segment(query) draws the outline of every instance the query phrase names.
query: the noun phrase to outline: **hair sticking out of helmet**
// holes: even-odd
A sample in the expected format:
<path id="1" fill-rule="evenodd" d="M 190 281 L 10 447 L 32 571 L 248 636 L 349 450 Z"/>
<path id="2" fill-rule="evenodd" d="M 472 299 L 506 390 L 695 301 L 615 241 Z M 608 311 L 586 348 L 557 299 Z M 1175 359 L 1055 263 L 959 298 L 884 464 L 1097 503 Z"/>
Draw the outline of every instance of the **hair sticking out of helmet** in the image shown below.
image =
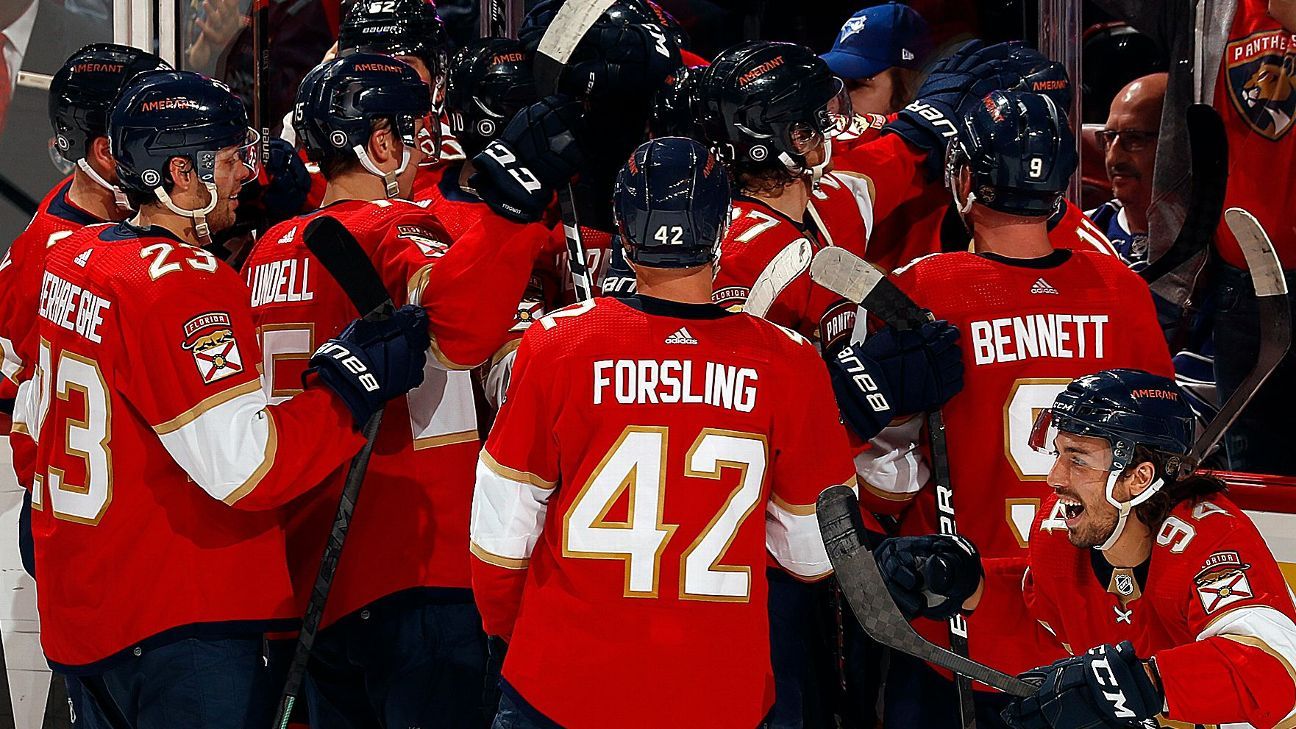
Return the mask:
<path id="1" fill-rule="evenodd" d="M 497 137 L 516 113 L 537 100 L 537 92 L 530 55 L 518 41 L 500 38 L 484 38 L 471 42 L 455 54 L 449 63 L 445 107 L 452 130 L 469 158 L 482 151 L 489 142 Z"/>
<path id="2" fill-rule="evenodd" d="M 122 93 L 109 116 L 108 136 L 121 186 L 131 195 L 145 202 L 155 198 L 176 215 L 192 218 L 199 240 L 209 244 L 211 233 L 205 218 L 219 201 L 215 177 L 218 153 L 234 146 L 238 158 L 255 176 L 258 161 L 256 132 L 248 128 L 247 114 L 242 104 L 225 85 L 194 72 L 156 72 L 137 77 Z M 210 198 L 202 209 L 185 209 L 178 206 L 168 194 L 172 188 L 171 161 L 177 158 L 185 159 Z"/>
<path id="3" fill-rule="evenodd" d="M 963 117 L 957 137 L 951 141 L 946 154 L 946 180 L 961 214 L 966 214 L 974 201 L 996 211 L 1022 216 L 1048 216 L 1055 210 L 1078 163 L 1074 136 L 1062 111 L 1049 97 L 1040 94 L 993 91 Z M 971 190 L 964 200 L 959 198 L 959 177 L 964 167 L 970 171 Z"/>
<path id="4" fill-rule="evenodd" d="M 831 74 L 825 62 L 809 49 L 796 44 L 765 41 L 747 41 L 722 52 L 702 73 L 694 91 L 703 135 L 735 173 L 769 171 L 773 165 L 781 165 L 792 176 L 810 176 L 816 181 L 830 162 L 831 140 L 847 128 L 851 120 L 851 106 L 842 81 Z"/>
<path id="5" fill-rule="evenodd" d="M 366 171 L 383 179 L 387 197 L 396 197 L 400 192 L 397 178 L 408 166 L 412 150 L 417 144 L 418 122 L 430 113 L 431 103 L 426 86 L 416 71 L 408 65 L 391 57 L 367 53 L 354 53 L 322 64 L 311 71 L 301 84 L 293 114 L 293 126 L 303 147 L 311 160 L 327 164 L 340 158 L 357 160 Z M 402 161 L 396 170 L 384 172 L 375 165 L 367 151 L 370 140 L 380 123 L 385 123 L 403 145 Z"/>
<path id="6" fill-rule="evenodd" d="M 1105 491 L 1105 499 L 1119 511 L 1116 527 L 1099 549 L 1106 550 L 1116 543 L 1123 530 L 1131 510 L 1153 498 L 1164 487 L 1189 475 L 1196 468 L 1191 457 L 1196 421 L 1188 400 L 1172 379 L 1133 369 L 1112 369 L 1075 379 L 1056 398 L 1052 407 L 1038 415 L 1030 436 L 1029 445 L 1039 452 L 1057 455 L 1054 440 L 1058 432 L 1106 440 L 1112 450 Z M 1115 497 L 1115 486 L 1124 471 L 1137 464 L 1136 453 L 1140 450 L 1162 456 L 1156 479 L 1136 497 L 1122 501 Z"/>
<path id="7" fill-rule="evenodd" d="M 140 74 L 158 70 L 169 70 L 170 66 L 156 55 L 128 46 L 104 43 L 87 45 L 70 56 L 54 77 L 49 90 L 48 113 L 54 135 L 54 148 L 61 157 L 76 165 L 95 183 L 112 192 L 118 205 L 123 208 L 129 208 L 124 191 L 106 180 L 86 160 L 93 139 L 107 135 L 108 117 L 122 89 Z"/>
<path id="8" fill-rule="evenodd" d="M 663 137 L 641 144 L 618 174 L 613 199 L 614 220 L 623 243 L 627 260 L 635 265 L 656 268 L 692 268 L 714 262 L 730 217 L 731 195 L 727 176 L 716 158 L 697 141 L 680 137 Z"/>

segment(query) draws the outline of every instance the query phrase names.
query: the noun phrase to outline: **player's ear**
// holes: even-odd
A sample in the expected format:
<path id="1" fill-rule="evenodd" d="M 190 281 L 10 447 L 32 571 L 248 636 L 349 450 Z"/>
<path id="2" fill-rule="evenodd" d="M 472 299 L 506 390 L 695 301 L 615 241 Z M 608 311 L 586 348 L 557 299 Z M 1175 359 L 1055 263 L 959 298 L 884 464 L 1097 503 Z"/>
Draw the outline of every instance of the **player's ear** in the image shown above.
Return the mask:
<path id="1" fill-rule="evenodd" d="M 110 152 L 110 142 L 106 136 L 100 136 L 92 139 L 87 150 L 87 160 L 94 170 L 111 182 L 116 182 L 115 161 Z"/>
<path id="2" fill-rule="evenodd" d="M 192 162 L 188 159 L 183 157 L 172 157 L 168 164 L 169 173 L 174 186 L 171 194 L 174 198 L 177 194 L 191 192 L 198 186 L 197 177 L 194 171 Z"/>
<path id="3" fill-rule="evenodd" d="M 400 150 L 396 136 L 388 126 L 374 130 L 369 139 L 368 154 L 375 165 L 381 167 L 390 162 L 399 158 Z"/>
<path id="4" fill-rule="evenodd" d="M 1156 477 L 1156 469 L 1151 461 L 1144 461 L 1137 464 L 1126 473 L 1126 481 L 1130 499 L 1140 495 L 1152 484 Z"/>

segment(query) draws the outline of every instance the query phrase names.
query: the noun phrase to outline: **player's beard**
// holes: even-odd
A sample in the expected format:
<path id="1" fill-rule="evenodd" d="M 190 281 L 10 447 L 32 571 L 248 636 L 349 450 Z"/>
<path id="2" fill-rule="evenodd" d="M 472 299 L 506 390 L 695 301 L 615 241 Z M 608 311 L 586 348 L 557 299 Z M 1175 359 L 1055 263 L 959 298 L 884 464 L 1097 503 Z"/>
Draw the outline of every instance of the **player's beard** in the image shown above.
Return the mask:
<path id="1" fill-rule="evenodd" d="M 1118 510 L 1099 496 L 1092 502 L 1072 493 L 1064 493 L 1065 497 L 1081 501 L 1083 510 L 1074 526 L 1067 524 L 1068 537 L 1073 546 L 1080 548 L 1094 548 L 1106 542 L 1116 528 L 1118 520 Z"/>
<path id="2" fill-rule="evenodd" d="M 213 209 L 207 216 L 207 221 L 210 231 L 214 234 L 228 229 L 235 224 L 235 214 L 236 196 L 228 196 L 222 195 Z"/>

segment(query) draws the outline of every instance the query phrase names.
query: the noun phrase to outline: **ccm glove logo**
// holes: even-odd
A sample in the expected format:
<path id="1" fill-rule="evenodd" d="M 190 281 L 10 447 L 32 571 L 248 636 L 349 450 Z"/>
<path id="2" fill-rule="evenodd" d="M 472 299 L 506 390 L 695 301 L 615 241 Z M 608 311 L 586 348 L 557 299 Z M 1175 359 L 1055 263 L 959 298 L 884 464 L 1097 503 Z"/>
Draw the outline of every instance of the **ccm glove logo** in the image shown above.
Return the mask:
<path id="1" fill-rule="evenodd" d="M 1138 715 L 1128 707 L 1128 700 L 1121 690 L 1118 682 L 1105 655 L 1105 645 L 1099 649 L 1103 657 L 1093 659 L 1090 663 L 1092 672 L 1099 686 L 1110 687 L 1116 691 L 1101 690 L 1102 695 L 1110 703 L 1114 717 L 1135 719 Z"/>
<path id="2" fill-rule="evenodd" d="M 875 381 L 855 352 L 853 348 L 848 346 L 837 353 L 836 357 L 847 373 L 851 375 L 852 381 L 863 395 L 870 408 L 876 413 L 890 413 L 891 407 Z"/>
<path id="3" fill-rule="evenodd" d="M 530 170 L 519 162 L 515 154 L 499 141 L 494 141 L 484 149 L 484 153 L 493 159 L 529 193 L 538 191 L 542 188 L 542 184 Z"/>
<path id="4" fill-rule="evenodd" d="M 356 356 L 352 351 L 340 343 L 329 341 L 319 347 L 314 356 L 328 357 L 338 362 L 347 370 L 357 376 L 357 380 L 367 392 L 376 392 L 380 386 L 378 380 L 361 359 Z"/>
<path id="5" fill-rule="evenodd" d="M 956 126 L 937 108 L 919 99 L 912 102 L 904 108 L 918 115 L 939 131 L 940 135 L 947 138 L 956 137 L 958 133 Z"/>

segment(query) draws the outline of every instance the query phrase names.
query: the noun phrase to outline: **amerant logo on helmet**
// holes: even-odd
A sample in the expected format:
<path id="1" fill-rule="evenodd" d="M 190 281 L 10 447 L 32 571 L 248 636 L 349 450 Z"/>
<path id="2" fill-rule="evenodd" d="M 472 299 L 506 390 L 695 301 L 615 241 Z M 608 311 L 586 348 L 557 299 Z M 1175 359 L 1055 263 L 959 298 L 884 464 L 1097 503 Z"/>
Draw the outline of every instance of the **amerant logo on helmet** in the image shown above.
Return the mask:
<path id="1" fill-rule="evenodd" d="M 766 62 L 761 64 L 750 71 L 742 75 L 738 80 L 738 87 L 743 88 L 774 69 L 784 65 L 784 57 L 780 55 Z"/>
<path id="2" fill-rule="evenodd" d="M 1069 81 L 1065 79 L 1057 79 L 1053 80 L 1042 80 L 1031 82 L 1031 91 L 1038 93 L 1042 93 L 1046 91 L 1061 90 L 1066 90 L 1069 86 Z"/>
<path id="3" fill-rule="evenodd" d="M 490 65 L 497 65 L 505 63 L 513 63 L 524 62 L 526 58 L 525 54 L 521 52 L 513 52 L 511 53 L 497 54 L 492 57 Z"/>
<path id="4" fill-rule="evenodd" d="M 172 98 L 160 99 L 141 102 L 139 109 L 140 112 L 149 112 L 179 109 L 200 110 L 202 107 L 197 101 L 183 97 L 174 97 Z"/>
<path id="5" fill-rule="evenodd" d="M 361 63 L 354 67 L 356 71 L 368 71 L 401 74 L 403 69 L 400 65 L 378 63 Z"/>
<path id="6" fill-rule="evenodd" d="M 1149 388 L 1139 388 L 1131 391 L 1131 397 L 1138 399 L 1161 399 L 1173 401 L 1177 401 L 1179 397 L 1175 391 Z"/>
<path id="7" fill-rule="evenodd" d="M 72 66 L 71 73 L 112 73 L 114 74 L 121 73 L 125 67 L 124 64 L 98 63 L 87 62 Z"/>

